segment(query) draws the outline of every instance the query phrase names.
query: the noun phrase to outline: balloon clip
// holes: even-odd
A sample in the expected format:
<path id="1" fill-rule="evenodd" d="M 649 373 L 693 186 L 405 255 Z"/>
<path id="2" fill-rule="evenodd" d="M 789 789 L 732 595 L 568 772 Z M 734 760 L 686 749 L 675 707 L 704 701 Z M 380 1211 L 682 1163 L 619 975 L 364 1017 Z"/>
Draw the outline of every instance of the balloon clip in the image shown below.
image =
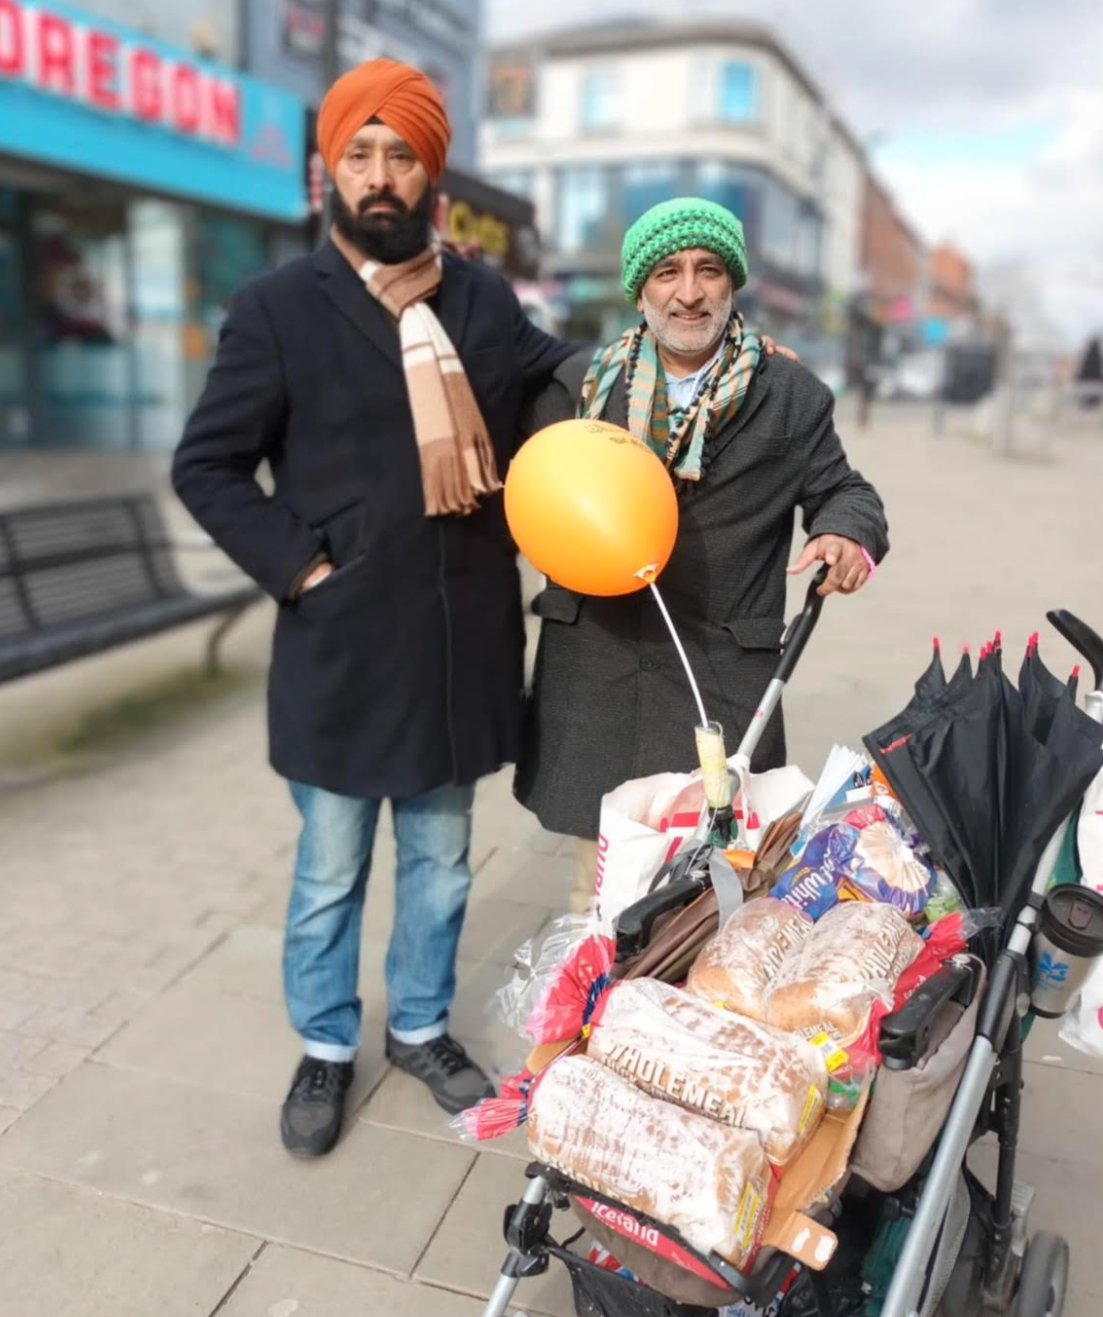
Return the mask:
<path id="1" fill-rule="evenodd" d="M 638 578 L 643 580 L 649 585 L 654 583 L 657 578 L 657 564 L 652 563 L 638 570 L 635 574 Z"/>

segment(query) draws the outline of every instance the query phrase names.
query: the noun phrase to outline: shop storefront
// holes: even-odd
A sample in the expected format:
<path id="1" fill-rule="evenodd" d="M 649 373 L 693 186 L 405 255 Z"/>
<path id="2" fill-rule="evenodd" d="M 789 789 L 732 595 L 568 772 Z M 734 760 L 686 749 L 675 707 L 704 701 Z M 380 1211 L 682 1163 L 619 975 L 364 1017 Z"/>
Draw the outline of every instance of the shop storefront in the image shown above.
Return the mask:
<path id="1" fill-rule="evenodd" d="M 64 5 L 0 0 L 0 448 L 73 446 L 160 449 L 172 447 L 205 376 L 228 299 L 241 282 L 270 265 L 275 250 L 301 236 L 306 213 L 305 106 L 295 97 L 231 70 L 181 54 L 141 35 Z"/>
<path id="2" fill-rule="evenodd" d="M 535 221 L 535 209 L 531 201 L 508 192 L 472 175 L 453 168 L 447 168 L 438 186 L 441 211 L 434 220 L 443 237 L 465 252 L 498 270 L 515 283 L 535 279 L 539 271 L 540 250 Z"/>

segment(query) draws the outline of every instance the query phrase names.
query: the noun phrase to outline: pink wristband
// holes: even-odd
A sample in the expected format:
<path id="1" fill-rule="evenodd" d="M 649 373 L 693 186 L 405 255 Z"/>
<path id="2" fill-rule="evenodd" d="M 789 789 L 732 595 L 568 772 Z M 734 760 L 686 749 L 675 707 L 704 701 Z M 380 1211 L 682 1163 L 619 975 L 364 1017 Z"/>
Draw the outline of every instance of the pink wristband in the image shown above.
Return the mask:
<path id="1" fill-rule="evenodd" d="M 876 573 L 877 565 L 871 554 L 863 547 L 859 546 L 868 569 L 868 579 L 872 580 Z"/>

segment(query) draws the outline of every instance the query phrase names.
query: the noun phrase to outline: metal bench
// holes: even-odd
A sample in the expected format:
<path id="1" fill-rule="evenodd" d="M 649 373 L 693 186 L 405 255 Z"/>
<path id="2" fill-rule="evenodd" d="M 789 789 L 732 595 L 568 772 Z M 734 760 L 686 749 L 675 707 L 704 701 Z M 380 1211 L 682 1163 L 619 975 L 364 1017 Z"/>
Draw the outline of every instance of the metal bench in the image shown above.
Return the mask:
<path id="1" fill-rule="evenodd" d="M 217 670 L 219 643 L 244 610 L 262 597 L 262 590 L 242 577 L 212 593 L 197 593 L 185 587 L 176 570 L 171 542 L 153 496 L 133 495 L 0 509 L 0 682 L 10 681 L 211 616 L 222 617 L 207 641 L 207 671 Z"/>

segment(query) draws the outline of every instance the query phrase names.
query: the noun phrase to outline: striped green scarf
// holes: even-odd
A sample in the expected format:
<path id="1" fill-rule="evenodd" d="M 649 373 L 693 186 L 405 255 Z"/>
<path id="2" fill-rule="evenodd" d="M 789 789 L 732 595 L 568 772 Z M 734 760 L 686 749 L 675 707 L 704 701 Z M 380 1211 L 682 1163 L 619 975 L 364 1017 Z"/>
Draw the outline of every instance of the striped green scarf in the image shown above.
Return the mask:
<path id="1" fill-rule="evenodd" d="M 628 429 L 645 442 L 681 480 L 700 481 L 706 438 L 718 433 L 737 413 L 759 362 L 761 342 L 753 332 L 744 330 L 742 318 L 737 312 L 731 320 L 721 355 L 704 381 L 690 409 L 680 418 L 669 409 L 664 368 L 661 364 L 654 335 L 644 324 L 628 331 L 611 344 L 597 351 L 584 379 L 578 413 L 580 417 L 601 418 L 616 379 L 627 368 Z"/>

